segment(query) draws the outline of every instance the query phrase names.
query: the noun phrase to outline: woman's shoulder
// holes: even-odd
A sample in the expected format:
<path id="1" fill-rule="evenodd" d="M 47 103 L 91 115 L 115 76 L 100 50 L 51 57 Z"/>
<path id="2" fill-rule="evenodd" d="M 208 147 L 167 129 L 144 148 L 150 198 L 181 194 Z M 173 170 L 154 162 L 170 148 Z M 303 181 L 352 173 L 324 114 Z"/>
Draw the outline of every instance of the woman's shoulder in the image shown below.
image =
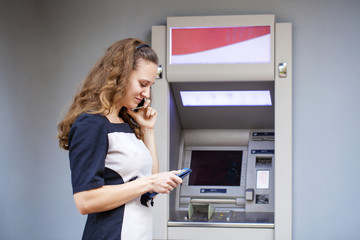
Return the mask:
<path id="1" fill-rule="evenodd" d="M 92 114 L 88 113 L 84 113 L 80 115 L 79 115 L 76 120 L 75 122 L 84 121 L 92 121 L 105 122 L 105 117 L 103 115 L 99 114 Z"/>
<path id="2" fill-rule="evenodd" d="M 84 113 L 80 115 L 79 115 L 75 121 L 73 125 L 73 127 L 87 127 L 94 128 L 105 127 L 106 123 L 106 117 L 103 117 L 105 116 L 98 114 L 94 114 Z"/>
<path id="3" fill-rule="evenodd" d="M 70 148 L 74 146 L 91 143 L 101 144 L 106 145 L 106 139 L 107 132 L 106 123 L 103 116 L 98 114 L 92 114 L 84 113 L 77 117 L 75 121 L 70 130 L 69 137 L 69 144 Z"/>

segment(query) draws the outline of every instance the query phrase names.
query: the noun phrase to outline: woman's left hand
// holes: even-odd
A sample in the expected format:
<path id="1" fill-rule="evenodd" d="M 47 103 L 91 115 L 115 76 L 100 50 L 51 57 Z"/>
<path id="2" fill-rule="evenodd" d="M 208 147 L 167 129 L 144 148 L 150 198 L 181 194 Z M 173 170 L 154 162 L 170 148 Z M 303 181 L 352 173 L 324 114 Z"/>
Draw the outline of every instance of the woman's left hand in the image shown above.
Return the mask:
<path id="1" fill-rule="evenodd" d="M 157 113 L 155 109 L 151 108 L 150 105 L 151 102 L 148 98 L 144 103 L 143 107 L 141 108 L 136 112 L 129 109 L 127 111 L 128 113 L 136 122 L 142 129 L 153 129 L 155 125 Z"/>

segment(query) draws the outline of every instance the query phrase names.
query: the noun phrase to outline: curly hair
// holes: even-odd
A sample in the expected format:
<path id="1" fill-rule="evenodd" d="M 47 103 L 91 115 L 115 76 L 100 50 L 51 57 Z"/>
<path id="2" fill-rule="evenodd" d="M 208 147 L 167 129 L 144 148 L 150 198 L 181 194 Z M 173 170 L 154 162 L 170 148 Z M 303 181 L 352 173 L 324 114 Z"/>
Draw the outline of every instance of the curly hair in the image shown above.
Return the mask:
<path id="1" fill-rule="evenodd" d="M 68 137 L 71 128 L 77 117 L 84 113 L 105 115 L 109 114 L 114 106 L 125 94 L 127 90 L 128 80 L 130 75 L 133 70 L 137 70 L 139 58 L 153 63 L 158 64 L 158 58 L 155 52 L 142 40 L 134 38 L 128 38 L 116 42 L 109 47 L 104 55 L 93 67 L 75 95 L 73 101 L 63 119 L 57 126 L 58 134 L 59 146 L 65 150 L 69 150 Z M 122 108 L 119 115 L 125 122 L 127 122 L 134 131 L 137 137 L 141 140 L 140 128 L 131 118 L 127 113 L 126 108 Z"/>

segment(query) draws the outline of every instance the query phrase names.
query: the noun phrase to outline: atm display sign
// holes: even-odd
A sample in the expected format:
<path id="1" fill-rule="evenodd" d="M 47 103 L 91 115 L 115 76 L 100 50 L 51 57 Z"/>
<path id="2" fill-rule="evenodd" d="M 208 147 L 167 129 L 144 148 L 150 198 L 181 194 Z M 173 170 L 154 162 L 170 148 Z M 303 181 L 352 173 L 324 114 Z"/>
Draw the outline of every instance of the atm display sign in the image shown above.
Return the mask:
<path id="1" fill-rule="evenodd" d="M 243 26 L 241 27 L 174 27 L 170 28 L 170 64 L 220 64 L 243 63 L 271 63 L 271 45 L 270 26 Z"/>

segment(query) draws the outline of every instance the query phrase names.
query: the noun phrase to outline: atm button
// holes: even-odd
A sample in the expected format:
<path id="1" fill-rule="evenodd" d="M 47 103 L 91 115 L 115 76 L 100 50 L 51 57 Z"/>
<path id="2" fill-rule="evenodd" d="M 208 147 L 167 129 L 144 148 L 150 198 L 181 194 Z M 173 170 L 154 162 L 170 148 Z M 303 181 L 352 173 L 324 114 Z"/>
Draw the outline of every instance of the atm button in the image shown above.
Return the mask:
<path id="1" fill-rule="evenodd" d="M 245 197 L 247 201 L 253 201 L 254 199 L 254 189 L 246 189 Z"/>

